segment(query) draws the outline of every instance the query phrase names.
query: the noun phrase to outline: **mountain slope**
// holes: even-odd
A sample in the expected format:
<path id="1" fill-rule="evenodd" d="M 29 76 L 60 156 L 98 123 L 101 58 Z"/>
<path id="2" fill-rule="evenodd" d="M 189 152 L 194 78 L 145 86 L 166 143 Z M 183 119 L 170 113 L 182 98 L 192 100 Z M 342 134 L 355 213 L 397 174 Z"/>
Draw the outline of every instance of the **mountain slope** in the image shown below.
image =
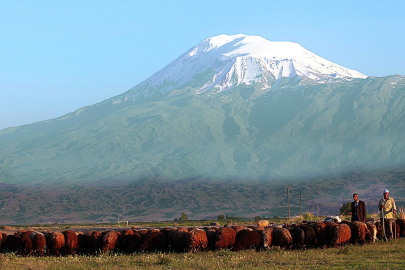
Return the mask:
<path id="1" fill-rule="evenodd" d="M 312 83 L 304 85 L 300 80 L 284 78 L 279 80 L 267 91 L 262 91 L 259 85 L 241 85 L 232 90 L 212 95 L 208 92 L 197 96 L 187 87 L 172 91 L 163 97 L 141 103 L 133 103 L 125 94 L 82 109 L 57 119 L 0 131 L 0 182 L 7 183 L 73 182 L 86 183 L 114 183 L 148 177 L 170 180 L 177 180 L 200 176 L 216 179 L 293 179 L 331 172 L 344 172 L 357 167 L 374 168 L 403 164 L 405 160 L 405 146 L 404 92 L 405 78 L 400 76 L 389 76 L 331 83 Z"/>

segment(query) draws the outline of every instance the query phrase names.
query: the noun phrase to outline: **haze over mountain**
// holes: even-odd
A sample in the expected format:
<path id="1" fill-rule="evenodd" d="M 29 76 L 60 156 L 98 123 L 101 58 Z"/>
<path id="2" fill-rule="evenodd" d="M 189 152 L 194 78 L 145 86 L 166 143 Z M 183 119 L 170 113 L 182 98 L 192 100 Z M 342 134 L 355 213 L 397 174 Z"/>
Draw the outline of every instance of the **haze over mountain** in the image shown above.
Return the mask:
<path id="1" fill-rule="evenodd" d="M 292 42 L 270 42 L 261 37 L 241 35 L 232 36 L 222 35 L 206 39 L 145 81 L 124 93 L 94 105 L 82 108 L 59 118 L 0 131 L 0 182 L 13 184 L 18 183 L 122 183 L 131 180 L 150 178 L 169 180 L 180 180 L 192 178 L 260 180 L 292 179 L 350 171 L 355 168 L 379 168 L 404 164 L 405 159 L 404 150 L 404 76 L 369 77 L 326 60 Z"/>

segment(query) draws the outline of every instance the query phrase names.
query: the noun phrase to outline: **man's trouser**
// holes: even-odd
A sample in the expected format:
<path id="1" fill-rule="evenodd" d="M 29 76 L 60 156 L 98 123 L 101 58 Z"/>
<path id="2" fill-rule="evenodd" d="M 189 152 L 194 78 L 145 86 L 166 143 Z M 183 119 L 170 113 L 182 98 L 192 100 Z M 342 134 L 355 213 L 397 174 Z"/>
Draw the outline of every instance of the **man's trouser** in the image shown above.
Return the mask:
<path id="1" fill-rule="evenodd" d="M 393 239 L 393 225 L 394 219 L 390 218 L 391 219 L 385 219 L 385 225 L 384 223 L 386 230 L 387 232 L 388 230 L 388 233 L 387 238 L 392 239 Z M 384 219 L 380 218 L 382 224 L 383 221 L 383 220 Z"/>

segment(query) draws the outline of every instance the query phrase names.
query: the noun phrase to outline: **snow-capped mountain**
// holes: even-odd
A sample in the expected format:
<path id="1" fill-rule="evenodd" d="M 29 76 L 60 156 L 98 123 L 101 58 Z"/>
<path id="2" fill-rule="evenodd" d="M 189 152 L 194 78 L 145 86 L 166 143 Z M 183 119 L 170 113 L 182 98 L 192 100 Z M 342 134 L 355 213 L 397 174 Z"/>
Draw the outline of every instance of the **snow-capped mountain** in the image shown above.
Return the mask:
<path id="1" fill-rule="evenodd" d="M 397 187 L 397 196 L 403 196 L 405 189 L 403 178 L 405 167 L 405 76 L 368 77 L 325 60 L 306 50 L 296 43 L 284 42 L 271 42 L 259 37 L 221 35 L 204 41 L 184 54 L 144 82 L 121 94 L 54 119 L 0 130 L 0 185 L 4 195 L 14 194 L 11 202 L 3 196 L 3 218 L 4 222 L 33 223 L 32 216 L 46 218 L 56 216 L 63 220 L 79 216 L 87 220 L 101 222 L 111 220 L 111 212 L 119 208 L 119 216 L 112 218 L 148 216 L 152 218 L 173 219 L 172 214 L 187 209 L 201 214 L 200 206 L 211 210 L 214 201 L 216 214 L 233 211 L 234 201 L 241 202 L 239 194 L 246 194 L 246 201 L 256 198 L 257 188 L 269 187 L 272 192 L 262 193 L 267 198 L 276 196 L 287 183 L 295 184 L 297 191 L 306 185 L 311 194 L 314 185 L 326 193 L 323 201 L 342 196 L 352 189 L 364 188 L 372 197 L 388 185 Z M 46 203 L 32 205 L 25 203 L 28 195 L 34 197 L 48 196 Z M 54 190 L 70 200 L 60 203 L 59 197 L 49 195 Z M 75 203 L 84 193 L 89 199 L 80 204 Z M 239 209 L 262 209 L 255 203 Z M 28 205 L 27 212 L 14 210 Z M 61 206 L 72 211 L 60 214 Z M 97 204 L 98 212 L 93 211 L 94 207 L 82 207 Z M 361 186 L 355 187 L 350 182 L 362 182 Z M 228 190 L 238 185 L 237 193 Z M 42 209 L 46 209 L 36 216 L 36 209 Z M 238 188 L 246 184 L 245 191 Z M 199 196 L 187 196 L 191 192 Z M 219 208 L 222 204 L 231 208 Z M 137 211 L 133 205 L 141 205 Z M 128 203 L 122 204 L 123 196 Z"/>
<path id="2" fill-rule="evenodd" d="M 291 78 L 297 76 L 303 79 L 317 81 L 332 78 L 365 78 L 368 77 L 356 71 L 348 69 L 322 58 L 293 42 L 271 42 L 259 36 L 249 36 L 240 34 L 231 36 L 227 35 L 221 35 L 209 38 L 205 40 L 185 53 L 145 81 L 133 88 L 135 96 L 146 93 L 144 86 L 157 87 L 161 93 L 165 93 L 176 88 L 184 86 L 197 77 L 199 81 L 196 88 L 198 93 L 213 89 L 217 93 L 242 84 L 250 85 L 254 83 L 259 83 L 263 89 L 270 88 L 274 81 L 283 77 Z"/>

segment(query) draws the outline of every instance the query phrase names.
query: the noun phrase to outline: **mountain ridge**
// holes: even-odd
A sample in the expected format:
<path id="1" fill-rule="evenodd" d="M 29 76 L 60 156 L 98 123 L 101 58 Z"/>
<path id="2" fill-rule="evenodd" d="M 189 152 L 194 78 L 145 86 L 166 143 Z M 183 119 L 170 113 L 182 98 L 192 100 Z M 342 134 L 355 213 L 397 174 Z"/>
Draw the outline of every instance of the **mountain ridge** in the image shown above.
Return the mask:
<path id="1" fill-rule="evenodd" d="M 160 93 L 165 94 L 176 88 L 181 88 L 192 80 L 196 76 L 205 75 L 203 80 L 197 85 L 196 94 L 208 91 L 219 92 L 228 90 L 241 84 L 249 85 L 254 84 L 260 84 L 262 89 L 269 89 L 273 83 L 283 77 L 290 78 L 297 76 L 304 80 L 317 81 L 332 78 L 365 78 L 368 77 L 356 71 L 348 69 L 324 59 L 305 49 L 301 45 L 291 42 L 271 42 L 259 36 L 249 36 L 241 34 L 233 36 L 221 35 L 206 39 L 186 52 L 149 78 L 127 92 L 132 93 L 129 97 L 135 100 L 141 95 L 147 94 L 146 86 L 153 88 L 159 87 Z"/>

